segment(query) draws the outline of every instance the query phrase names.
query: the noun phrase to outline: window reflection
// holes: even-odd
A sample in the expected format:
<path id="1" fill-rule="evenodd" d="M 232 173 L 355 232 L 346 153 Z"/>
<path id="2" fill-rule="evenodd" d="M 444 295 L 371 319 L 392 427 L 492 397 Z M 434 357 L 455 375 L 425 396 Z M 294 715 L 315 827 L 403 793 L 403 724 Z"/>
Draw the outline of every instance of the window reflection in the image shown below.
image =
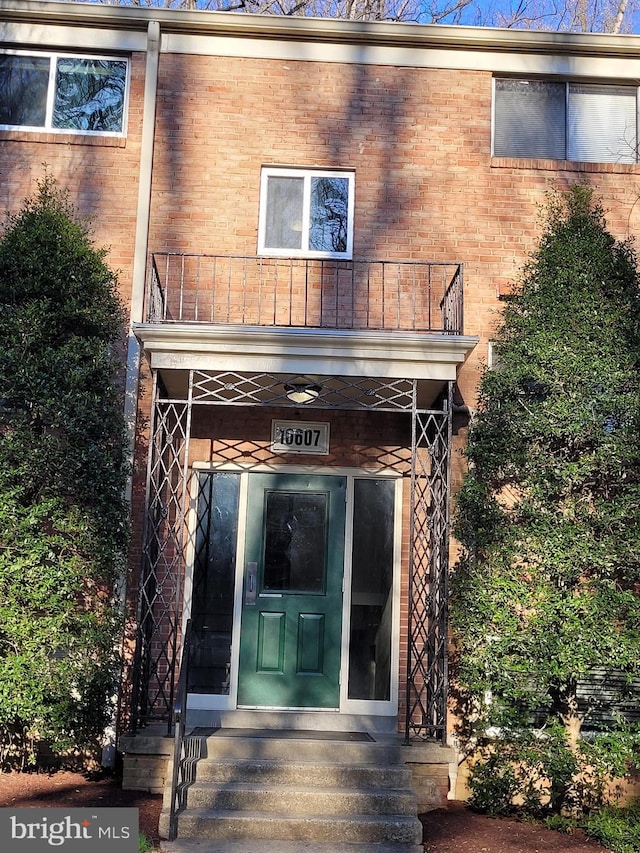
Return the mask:
<path id="1" fill-rule="evenodd" d="M 280 591 L 322 594 L 325 589 L 326 541 L 328 495 L 324 493 L 303 493 L 279 491 L 267 491 L 266 496 L 266 518 L 263 590 L 268 591 Z"/>
<path id="2" fill-rule="evenodd" d="M 218 472 L 199 475 L 198 522 L 197 520 L 192 613 L 193 641 L 193 655 L 191 660 L 189 689 L 193 692 L 228 694 L 230 685 L 231 640 L 232 634 L 239 491 L 240 476 L 233 473 Z"/>
<path id="3" fill-rule="evenodd" d="M 127 60 L 107 59 L 54 55 L 32 55 L 20 54 L 0 54 L 0 126 L 35 129 L 71 130 L 87 133 L 122 133 L 124 125 L 124 111 L 127 76 Z"/>
<path id="4" fill-rule="evenodd" d="M 311 249 L 324 251 L 344 253 L 347 249 L 348 223 L 348 189 L 349 181 L 345 178 L 336 178 L 320 177 L 311 179 L 311 214 L 309 244 Z"/>
<path id="5" fill-rule="evenodd" d="M 53 127 L 90 131 L 120 131 L 122 126 L 126 73 L 126 63 L 121 61 L 94 60 L 69 58 L 59 60 L 57 65 L 56 84 L 53 119 Z"/>
<path id="6" fill-rule="evenodd" d="M 0 124 L 10 126 L 43 126 L 46 118 L 46 108 L 50 61 L 49 57 L 37 57 L 17 55 L 0 55 Z"/>
<path id="7" fill-rule="evenodd" d="M 388 701 L 390 697 L 391 671 L 393 549 L 395 483 L 388 479 L 356 479 L 354 485 L 354 527 L 353 542 L 348 696 L 352 699 Z"/>

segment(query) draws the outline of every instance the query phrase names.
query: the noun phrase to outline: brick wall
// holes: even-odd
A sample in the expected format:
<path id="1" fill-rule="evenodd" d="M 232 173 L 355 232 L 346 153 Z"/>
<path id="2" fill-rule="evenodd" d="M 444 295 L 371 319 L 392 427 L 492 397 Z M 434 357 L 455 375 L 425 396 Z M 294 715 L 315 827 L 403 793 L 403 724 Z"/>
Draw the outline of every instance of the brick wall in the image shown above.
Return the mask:
<path id="1" fill-rule="evenodd" d="M 480 336 L 481 342 L 460 372 L 459 383 L 465 401 L 473 406 L 478 368 L 487 357 L 487 343 L 498 320 L 498 294 L 509 290 L 540 232 L 539 207 L 549 189 L 579 180 L 592 184 L 603 201 L 613 233 L 622 238 L 635 233 L 640 223 L 640 166 L 491 159 L 491 73 L 450 69 L 419 69 L 286 60 L 161 54 L 150 250 L 253 254 L 257 244 L 260 166 L 269 164 L 354 168 L 356 177 L 354 257 L 461 261 L 465 270 L 465 333 Z M 44 165 L 70 191 L 80 214 L 91 217 L 96 243 L 110 248 L 110 263 L 119 270 L 123 300 L 129 301 L 137 196 L 145 57 L 133 55 L 127 136 L 125 140 L 0 131 L 0 208 L 15 212 L 43 173 Z"/>
<path id="2" fill-rule="evenodd" d="M 479 369 L 487 357 L 487 345 L 499 317 L 499 294 L 508 292 L 540 233 L 539 207 L 550 189 L 582 179 L 594 187 L 604 204 L 612 231 L 621 238 L 634 233 L 640 223 L 640 167 L 491 159 L 491 73 L 482 71 L 428 69 L 283 60 L 165 54 L 161 55 L 150 235 L 150 251 L 252 254 L 256 253 L 261 165 L 281 165 L 353 168 L 356 188 L 354 258 L 463 262 L 465 279 L 465 334 L 480 336 L 480 343 L 459 373 L 459 386 L 464 401 L 473 407 Z M 133 56 L 127 137 L 123 140 L 0 131 L 0 208 L 16 212 L 46 167 L 71 193 L 80 214 L 91 217 L 96 244 L 110 247 L 110 263 L 120 270 L 121 295 L 126 303 L 130 296 L 140 153 L 145 57 Z M 145 424 L 150 405 L 149 383 L 145 373 L 140 401 L 140 439 L 135 471 L 132 567 L 139 567 L 146 451 Z M 367 463 L 367 446 L 378 442 L 365 432 L 375 422 L 364 417 L 360 426 L 354 418 L 331 462 L 347 465 Z M 267 441 L 261 414 L 243 408 L 243 428 L 253 428 Z M 463 430 L 455 441 L 454 488 L 465 470 L 460 451 L 465 439 Z M 216 451 L 203 433 L 195 435 L 193 452 L 203 458 Z M 406 620 L 406 593 L 402 613 Z"/>
<path id="3" fill-rule="evenodd" d="M 18 212 L 26 198 L 34 193 L 37 181 L 47 172 L 57 180 L 59 188 L 68 189 L 79 216 L 89 219 L 95 245 L 109 249 L 107 261 L 119 274 L 120 293 L 125 306 L 129 304 L 135 232 L 144 84 L 144 57 L 136 54 L 132 60 L 127 139 L 76 134 L 0 131 L 0 211 Z"/>
<path id="4" fill-rule="evenodd" d="M 508 291 L 540 234 L 539 208 L 551 188 L 583 179 L 594 186 L 608 211 L 611 229 L 621 238 L 634 231 L 640 222 L 638 195 L 640 167 L 491 159 L 491 73 L 444 69 L 419 69 L 244 58 L 162 55 L 151 243 L 151 250 L 254 254 L 257 248 L 260 166 L 276 164 L 354 168 L 356 185 L 354 257 L 463 262 L 465 274 L 465 332 L 482 338 L 459 376 L 463 398 L 473 406 L 478 368 L 487 358 L 487 343 L 498 320 L 498 294 Z"/>
<path id="5" fill-rule="evenodd" d="M 262 164 L 354 168 L 356 192 L 354 246 L 355 259 L 395 259 L 463 262 L 465 281 L 465 334 L 480 336 L 480 343 L 460 372 L 459 386 L 464 402 L 473 407 L 479 372 L 487 357 L 487 344 L 499 319 L 500 295 L 508 292 L 541 233 L 540 208 L 548 191 L 581 179 L 593 185 L 609 212 L 610 227 L 623 238 L 640 222 L 640 205 L 636 205 L 640 168 L 491 159 L 491 74 L 486 72 L 347 65 L 314 62 L 162 55 L 150 250 L 221 254 L 256 254 L 260 174 Z M 359 465 L 364 461 L 354 419 L 349 419 L 350 435 L 341 443 L 339 418 L 332 425 L 333 454 L 326 464 Z M 268 430 L 263 412 L 243 409 L 234 424 L 264 448 L 246 450 L 255 458 L 268 453 Z M 208 440 L 194 418 L 193 456 L 205 460 L 219 455 L 237 459 L 237 451 Z M 453 477 L 454 492 L 464 473 L 464 428 L 454 440 Z M 407 595 L 405 571 L 402 585 L 401 637 L 406 637 Z M 407 566 L 408 542 L 404 536 L 402 565 Z M 408 510 L 405 506 L 404 530 L 408 530 Z M 372 446 L 381 443 L 369 435 Z"/>

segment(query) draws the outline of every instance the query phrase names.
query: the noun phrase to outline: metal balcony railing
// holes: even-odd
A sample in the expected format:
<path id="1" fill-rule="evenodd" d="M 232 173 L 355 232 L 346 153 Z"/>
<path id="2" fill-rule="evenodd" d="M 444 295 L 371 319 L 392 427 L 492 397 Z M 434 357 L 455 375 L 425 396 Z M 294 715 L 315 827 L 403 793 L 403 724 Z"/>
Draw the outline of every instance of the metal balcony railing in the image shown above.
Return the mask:
<path id="1" fill-rule="evenodd" d="M 461 264 L 405 261 L 353 261 L 164 253 L 155 253 L 151 256 L 146 295 L 146 321 L 150 323 L 197 323 L 351 330 L 405 331 L 461 335 L 463 327 L 463 280 Z"/>

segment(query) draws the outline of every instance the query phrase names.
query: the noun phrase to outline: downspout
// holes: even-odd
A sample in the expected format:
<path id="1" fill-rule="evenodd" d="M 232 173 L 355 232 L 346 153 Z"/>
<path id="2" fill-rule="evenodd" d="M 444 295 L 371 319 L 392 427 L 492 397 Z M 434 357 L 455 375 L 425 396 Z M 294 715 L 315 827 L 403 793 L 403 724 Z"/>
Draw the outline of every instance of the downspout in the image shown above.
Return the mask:
<path id="1" fill-rule="evenodd" d="M 145 279 L 148 249 L 156 111 L 160 46 L 160 23 L 152 20 L 148 26 L 142 134 L 139 173 L 139 185 L 134 252 L 128 343 L 124 410 L 127 433 L 127 449 L 128 461 L 133 464 L 134 457 L 138 386 L 141 346 L 132 330 L 133 324 L 143 321 Z M 126 497 L 130 503 L 132 495 L 132 473 L 127 482 Z"/>
<path id="2" fill-rule="evenodd" d="M 160 46 L 160 25 L 158 21 L 150 21 L 148 25 L 140 161 L 138 175 L 139 181 L 132 277 L 125 384 L 124 411 L 126 437 L 125 456 L 129 471 L 125 487 L 125 496 L 131 513 L 139 374 L 141 354 L 141 346 L 133 331 L 133 324 L 143 320 L 145 280 L 148 249 L 156 111 Z M 103 766 L 112 766 L 115 760 L 116 748 L 116 714 L 105 739 L 102 760 Z M 126 613 L 126 572 L 119 580 L 117 593 L 120 613 L 124 617 Z"/>

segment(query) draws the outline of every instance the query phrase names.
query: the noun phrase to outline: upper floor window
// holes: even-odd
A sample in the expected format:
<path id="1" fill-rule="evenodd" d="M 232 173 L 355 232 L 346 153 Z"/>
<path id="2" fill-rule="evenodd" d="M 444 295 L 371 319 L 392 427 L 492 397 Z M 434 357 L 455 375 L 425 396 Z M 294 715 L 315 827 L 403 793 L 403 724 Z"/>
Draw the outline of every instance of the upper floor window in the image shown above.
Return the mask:
<path id="1" fill-rule="evenodd" d="M 0 57 L 0 127 L 7 129 L 38 130 L 121 135 L 124 131 L 125 102 L 127 85 L 128 61 L 124 59 L 48 54 L 2 53 Z"/>
<path id="2" fill-rule="evenodd" d="M 261 254 L 289 256 L 351 258 L 353 241 L 354 174 L 350 172 L 299 169 L 263 168 L 262 173 L 258 249 Z"/>
<path id="3" fill-rule="evenodd" d="M 634 163 L 638 161 L 637 138 L 637 88 L 632 86 L 514 79 L 495 79 L 493 150 L 494 156 L 567 160 L 589 162 Z"/>

